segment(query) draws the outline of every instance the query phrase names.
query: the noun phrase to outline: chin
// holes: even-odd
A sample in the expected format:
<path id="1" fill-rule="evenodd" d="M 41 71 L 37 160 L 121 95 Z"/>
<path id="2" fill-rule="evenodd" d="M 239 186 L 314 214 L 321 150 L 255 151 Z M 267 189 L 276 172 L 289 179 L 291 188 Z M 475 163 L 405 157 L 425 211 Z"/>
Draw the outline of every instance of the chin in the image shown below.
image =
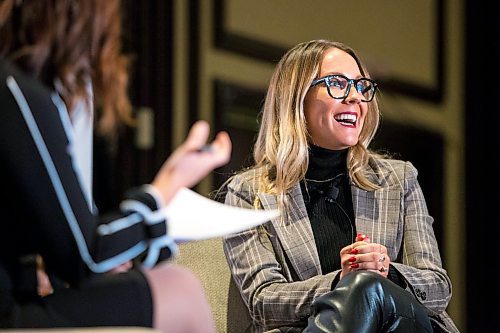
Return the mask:
<path id="1" fill-rule="evenodd" d="M 346 140 L 340 143 L 340 146 L 342 146 L 341 150 L 342 149 L 348 148 L 354 146 L 358 143 L 358 142 L 357 138 L 352 140 Z"/>

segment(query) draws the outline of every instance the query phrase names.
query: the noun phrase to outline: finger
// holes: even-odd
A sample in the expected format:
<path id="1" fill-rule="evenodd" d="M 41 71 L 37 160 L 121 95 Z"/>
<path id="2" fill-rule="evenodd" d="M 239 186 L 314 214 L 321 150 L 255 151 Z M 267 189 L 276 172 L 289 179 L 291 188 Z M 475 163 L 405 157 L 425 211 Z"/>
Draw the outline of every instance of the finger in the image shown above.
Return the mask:
<path id="1" fill-rule="evenodd" d="M 352 269 L 355 270 L 360 269 L 360 264 L 358 263 L 352 263 L 348 266 Z"/>
<path id="2" fill-rule="evenodd" d="M 376 252 L 369 252 L 367 253 L 354 255 L 348 258 L 349 261 L 358 263 L 363 262 L 371 262 L 376 263 L 378 262 L 385 263 L 389 260 L 387 256 L 385 254 L 381 254 Z M 351 259 L 353 258 L 357 259 L 355 260 Z"/>
<path id="3" fill-rule="evenodd" d="M 224 132 L 220 132 L 216 137 L 214 141 L 209 145 L 205 145 L 200 149 L 197 150 L 198 153 L 202 154 L 201 158 L 203 158 L 203 164 L 207 167 L 211 169 L 218 167 L 225 164 L 229 162 L 231 155 L 232 144 L 228 134 Z"/>
<path id="4" fill-rule="evenodd" d="M 368 242 L 362 241 L 358 241 L 350 245 L 349 250 L 350 251 L 346 253 L 355 254 L 367 253 L 372 252 L 372 249 Z"/>
<path id="5" fill-rule="evenodd" d="M 352 252 L 354 248 L 353 244 L 346 246 L 345 247 L 341 249 L 340 254 L 341 257 L 346 254 L 352 254 Z"/>
<path id="6" fill-rule="evenodd" d="M 356 240 L 357 241 L 365 241 L 365 239 L 370 239 L 368 238 L 370 237 L 365 234 L 361 233 L 357 233 Z"/>
<path id="7" fill-rule="evenodd" d="M 369 269 L 365 271 L 369 271 L 372 272 L 382 275 L 380 271 L 379 270 L 378 270 Z"/>
<path id="8" fill-rule="evenodd" d="M 376 252 L 382 254 L 386 254 L 387 252 L 387 248 L 384 246 L 380 244 L 373 244 L 373 252 Z"/>
<path id="9" fill-rule="evenodd" d="M 354 243 L 349 245 L 342 248 L 340 252 L 340 256 L 342 256 L 348 254 L 357 254 L 359 251 L 359 246 L 362 246 L 367 244 L 364 242 L 356 242 Z"/>
<path id="10" fill-rule="evenodd" d="M 208 138 L 210 131 L 210 125 L 205 121 L 202 120 L 198 121 L 192 126 L 184 143 L 184 147 L 188 150 L 193 150 L 200 149 L 206 142 Z"/>
<path id="11" fill-rule="evenodd" d="M 351 263 L 349 267 L 361 270 L 377 270 L 379 271 L 382 266 L 378 262 L 368 261 L 359 261 L 359 257 L 357 262 L 355 262 Z"/>
<path id="12" fill-rule="evenodd" d="M 40 269 L 37 269 L 37 273 L 36 271 L 38 283 L 37 291 L 40 296 L 46 296 L 52 293 L 53 289 L 49 278 L 45 271 Z"/>
<path id="13" fill-rule="evenodd" d="M 377 248 L 378 253 L 382 254 L 386 254 L 387 252 L 387 248 L 384 246 L 380 244 L 378 244 L 378 250 Z"/>
<path id="14" fill-rule="evenodd" d="M 388 272 L 388 265 L 384 264 L 386 263 L 381 262 L 379 266 L 380 266 L 378 270 L 380 271 L 378 272 L 384 273 Z"/>
<path id="15" fill-rule="evenodd" d="M 212 145 L 214 151 L 223 159 L 222 161 L 228 162 L 229 160 L 232 147 L 232 144 L 229 136 L 227 132 L 219 132 L 216 136 L 215 140 L 212 142 L 211 147 Z"/>
<path id="16" fill-rule="evenodd" d="M 387 274 L 385 272 L 381 272 L 378 270 L 373 270 L 369 269 L 371 270 L 366 270 L 368 271 L 376 273 L 383 277 L 387 277 Z"/>
<path id="17" fill-rule="evenodd" d="M 380 273 L 382 273 L 382 275 L 387 275 L 389 267 L 389 263 L 390 261 L 389 257 L 384 254 L 379 254 L 375 256 L 377 268 Z"/>

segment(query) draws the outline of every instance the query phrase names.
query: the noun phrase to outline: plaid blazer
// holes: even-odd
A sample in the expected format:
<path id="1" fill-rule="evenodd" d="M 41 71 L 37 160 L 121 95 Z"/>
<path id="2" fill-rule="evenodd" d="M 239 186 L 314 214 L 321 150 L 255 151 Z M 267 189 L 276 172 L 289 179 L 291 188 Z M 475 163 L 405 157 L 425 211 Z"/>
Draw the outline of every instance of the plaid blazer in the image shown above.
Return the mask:
<path id="1" fill-rule="evenodd" d="M 331 290 L 331 284 L 340 270 L 323 275 L 312 231 L 299 183 L 287 193 L 287 203 L 284 210 L 285 217 L 283 221 L 278 217 L 262 226 L 224 237 L 224 251 L 233 277 L 254 321 L 254 331 L 299 332 L 306 326 L 313 300 Z M 428 213 L 425 200 L 417 179 L 417 171 L 410 162 L 384 159 L 371 159 L 366 173 L 372 181 L 381 187 L 375 191 L 366 191 L 351 183 L 352 197 L 357 231 L 369 235 L 372 241 L 386 246 L 392 265 L 405 279 L 410 293 L 426 307 L 431 318 L 448 332 L 459 332 L 445 310 L 452 296 L 451 282 L 442 266 L 439 252 L 432 226 L 434 220 Z M 225 204 L 248 208 L 276 209 L 277 205 L 276 196 L 268 193 L 257 193 L 260 169 L 253 169 L 236 176 L 228 185 Z"/>

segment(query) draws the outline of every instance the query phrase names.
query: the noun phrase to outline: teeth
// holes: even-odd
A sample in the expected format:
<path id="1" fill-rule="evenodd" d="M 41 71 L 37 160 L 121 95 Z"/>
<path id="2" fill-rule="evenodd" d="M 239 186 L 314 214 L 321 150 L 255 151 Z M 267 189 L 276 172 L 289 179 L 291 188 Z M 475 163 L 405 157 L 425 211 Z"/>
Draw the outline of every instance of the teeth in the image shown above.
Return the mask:
<path id="1" fill-rule="evenodd" d="M 353 123 L 357 121 L 357 116 L 352 114 L 342 114 L 335 116 L 335 119 L 340 121 L 344 121 L 351 122 Z"/>

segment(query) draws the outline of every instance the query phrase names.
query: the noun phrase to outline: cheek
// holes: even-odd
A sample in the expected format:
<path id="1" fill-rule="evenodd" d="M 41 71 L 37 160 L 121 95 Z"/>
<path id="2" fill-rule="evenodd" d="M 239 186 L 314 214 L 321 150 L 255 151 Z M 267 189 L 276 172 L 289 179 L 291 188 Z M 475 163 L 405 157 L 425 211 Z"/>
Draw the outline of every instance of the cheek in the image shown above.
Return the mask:
<path id="1" fill-rule="evenodd" d="M 304 104 L 304 115 L 308 128 L 314 127 L 316 122 L 318 121 L 318 119 L 320 112 L 320 107 L 321 109 L 320 103 L 316 100 L 311 100 L 307 101 L 307 99 Z"/>
<path id="2" fill-rule="evenodd" d="M 305 111 L 305 115 L 306 125 L 310 134 L 314 136 L 324 128 L 328 126 L 327 122 L 328 118 L 328 109 L 323 102 L 317 102 Z"/>
<path id="3" fill-rule="evenodd" d="M 366 120 L 366 118 L 368 114 L 368 107 L 366 106 L 362 108 L 361 109 L 361 114 L 360 125 L 364 125 L 364 124 Z"/>

